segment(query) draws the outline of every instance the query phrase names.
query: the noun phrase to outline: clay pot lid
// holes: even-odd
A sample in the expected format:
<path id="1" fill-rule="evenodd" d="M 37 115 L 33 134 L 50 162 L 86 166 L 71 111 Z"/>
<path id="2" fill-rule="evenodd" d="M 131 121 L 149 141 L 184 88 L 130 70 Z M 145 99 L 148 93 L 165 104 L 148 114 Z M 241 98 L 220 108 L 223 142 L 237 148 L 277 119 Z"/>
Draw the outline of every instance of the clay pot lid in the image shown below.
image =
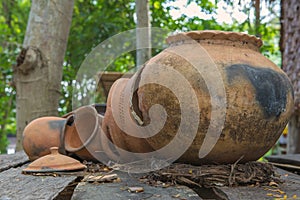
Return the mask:
<path id="1" fill-rule="evenodd" d="M 251 43 L 259 48 L 261 47 L 263 43 L 261 39 L 255 36 L 244 33 L 226 31 L 206 30 L 202 30 L 204 31 L 194 31 L 179 33 L 178 34 L 169 36 L 165 41 L 169 44 L 175 43 L 180 41 L 191 40 L 191 39 L 196 40 L 203 40 L 214 39 L 225 40 L 246 42 Z"/>
<path id="2" fill-rule="evenodd" d="M 58 152 L 58 147 L 52 147 L 51 146 L 50 151 L 52 153 L 37 159 L 30 164 L 29 164 L 27 168 L 23 169 L 23 172 L 34 172 L 32 173 L 39 172 L 53 172 L 70 171 L 81 170 L 86 168 L 86 166 L 81 163 L 77 160 L 67 156 L 63 155 Z"/>

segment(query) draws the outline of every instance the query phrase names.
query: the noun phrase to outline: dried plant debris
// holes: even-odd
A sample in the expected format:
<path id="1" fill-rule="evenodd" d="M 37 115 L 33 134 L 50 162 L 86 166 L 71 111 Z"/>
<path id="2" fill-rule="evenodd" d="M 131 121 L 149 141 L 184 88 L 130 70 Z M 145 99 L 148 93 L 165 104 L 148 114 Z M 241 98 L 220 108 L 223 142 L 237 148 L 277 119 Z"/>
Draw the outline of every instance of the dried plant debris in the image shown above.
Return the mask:
<path id="1" fill-rule="evenodd" d="M 281 182 L 279 178 L 276 177 L 275 172 L 272 165 L 267 163 L 257 162 L 247 162 L 249 163 L 242 164 L 214 165 L 209 165 L 195 166 L 184 164 L 175 163 L 166 168 L 151 173 L 142 178 L 143 181 L 153 185 L 159 183 L 158 186 L 162 182 L 172 184 L 179 184 L 202 187 L 227 186 L 236 186 L 259 185 L 267 185 L 271 184 L 274 185 Z"/>
<path id="2" fill-rule="evenodd" d="M 106 174 L 104 175 L 89 175 L 85 176 L 83 180 L 81 181 L 84 182 L 100 182 L 98 183 L 105 182 L 112 182 L 119 179 L 119 178 L 117 174 Z"/>
<path id="3" fill-rule="evenodd" d="M 48 176 L 57 177 L 61 177 L 62 175 L 62 173 L 56 172 L 46 172 L 48 173 L 44 172 L 26 172 L 22 171 L 22 174 L 26 175 L 41 176 Z M 67 173 L 71 173 L 69 172 L 65 172 L 65 174 Z"/>
<path id="4" fill-rule="evenodd" d="M 128 187 L 128 191 L 132 193 L 139 193 L 144 191 L 144 188 L 142 187 Z"/>
<path id="5" fill-rule="evenodd" d="M 113 169 L 111 169 L 105 165 L 101 163 L 96 163 L 88 161 L 83 161 L 83 164 L 87 166 L 86 172 L 93 173 L 104 172 L 108 172 L 112 170 Z"/>

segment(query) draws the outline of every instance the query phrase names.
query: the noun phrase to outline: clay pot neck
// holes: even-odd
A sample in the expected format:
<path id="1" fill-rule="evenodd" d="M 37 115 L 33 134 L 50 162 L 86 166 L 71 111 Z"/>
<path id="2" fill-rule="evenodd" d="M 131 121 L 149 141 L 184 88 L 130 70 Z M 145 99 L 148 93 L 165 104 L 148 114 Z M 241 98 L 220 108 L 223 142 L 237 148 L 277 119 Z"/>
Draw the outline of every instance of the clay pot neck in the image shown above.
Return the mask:
<path id="1" fill-rule="evenodd" d="M 170 36 L 166 39 L 167 43 L 171 46 L 184 44 L 195 43 L 195 41 L 198 43 L 206 45 L 221 45 L 232 46 L 248 48 L 258 51 L 262 45 L 262 40 L 254 36 L 243 33 L 233 32 L 219 31 L 206 30 L 202 31 L 194 31 L 182 33 Z"/>

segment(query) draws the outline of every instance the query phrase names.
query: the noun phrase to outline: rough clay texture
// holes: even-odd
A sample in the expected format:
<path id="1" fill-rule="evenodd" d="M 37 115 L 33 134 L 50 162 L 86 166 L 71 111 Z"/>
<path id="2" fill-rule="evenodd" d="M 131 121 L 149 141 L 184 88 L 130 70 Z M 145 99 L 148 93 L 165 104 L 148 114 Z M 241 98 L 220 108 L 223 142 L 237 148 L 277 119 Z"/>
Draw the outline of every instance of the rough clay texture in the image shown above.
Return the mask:
<path id="1" fill-rule="evenodd" d="M 149 116 L 149 109 L 156 104 L 162 105 L 167 113 L 167 121 L 159 133 L 142 141 L 148 146 L 143 146 L 142 153 L 150 145 L 149 151 L 159 149 L 170 143 L 176 134 L 182 121 L 181 116 L 182 109 L 196 110 L 197 105 L 200 111 L 198 130 L 193 143 L 178 161 L 194 164 L 213 163 L 233 163 L 242 157 L 241 162 L 251 161 L 259 158 L 271 148 L 277 140 L 288 121 L 293 107 L 293 91 L 289 80 L 282 70 L 258 52 L 262 43 L 260 39 L 245 34 L 211 31 L 193 32 L 172 36 L 166 40 L 171 44 L 168 48 L 150 60 L 140 72 L 132 78 L 135 84 L 140 84 L 136 96 L 137 100 L 134 108 L 146 126 L 151 123 Z M 222 80 L 213 80 L 217 82 L 223 82 L 226 95 L 226 115 L 222 131 L 217 143 L 206 157 L 199 159 L 199 150 L 202 145 L 210 123 L 218 123 L 222 119 L 211 119 L 212 102 L 217 101 L 219 93 L 211 98 L 207 83 L 208 77 L 204 77 L 190 64 L 199 65 L 206 75 L 214 72 L 213 64 L 221 75 Z M 183 84 L 168 73 L 170 69 L 179 72 L 191 85 L 198 99 L 198 104 L 180 108 L 180 103 L 173 90 L 158 84 L 163 82 L 172 85 Z M 114 135 L 113 143 L 126 138 L 126 134 L 119 130 L 114 132 L 113 130 L 107 135 Z M 186 88 L 176 91 L 187 96 Z M 186 57 L 181 56 L 183 48 L 188 53 Z M 194 51 L 199 45 L 203 48 L 201 52 Z M 190 118 L 182 125 L 188 127 Z M 157 83 L 142 85 L 153 80 Z M 105 121 L 111 121 L 107 115 Z M 111 89 L 112 93 L 117 89 Z M 139 150 L 139 145 L 135 146 Z"/>

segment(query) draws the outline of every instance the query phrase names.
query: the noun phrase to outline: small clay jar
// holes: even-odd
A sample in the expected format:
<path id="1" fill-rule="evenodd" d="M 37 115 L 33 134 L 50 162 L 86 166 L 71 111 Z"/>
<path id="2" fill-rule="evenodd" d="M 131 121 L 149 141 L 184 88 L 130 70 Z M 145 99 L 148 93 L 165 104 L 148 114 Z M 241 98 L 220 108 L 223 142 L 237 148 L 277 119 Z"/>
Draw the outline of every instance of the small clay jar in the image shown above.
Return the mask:
<path id="1" fill-rule="evenodd" d="M 59 147 L 60 153 L 65 153 L 61 140 L 64 132 L 65 126 L 67 119 L 58 117 L 42 117 L 34 120 L 29 123 L 25 128 L 23 132 L 23 140 L 22 142 L 24 151 L 28 156 L 31 161 L 35 160 L 43 156 L 50 154 L 50 148 L 54 146 Z"/>
<path id="2" fill-rule="evenodd" d="M 100 153 L 103 152 L 101 144 L 100 135 L 103 134 L 101 130 L 101 116 L 97 112 L 94 106 L 89 105 L 87 106 L 83 106 L 66 115 L 68 121 L 66 124 L 64 134 L 62 141 L 67 154 L 78 158 L 82 160 L 94 161 L 96 162 L 100 161 L 97 158 Z"/>

